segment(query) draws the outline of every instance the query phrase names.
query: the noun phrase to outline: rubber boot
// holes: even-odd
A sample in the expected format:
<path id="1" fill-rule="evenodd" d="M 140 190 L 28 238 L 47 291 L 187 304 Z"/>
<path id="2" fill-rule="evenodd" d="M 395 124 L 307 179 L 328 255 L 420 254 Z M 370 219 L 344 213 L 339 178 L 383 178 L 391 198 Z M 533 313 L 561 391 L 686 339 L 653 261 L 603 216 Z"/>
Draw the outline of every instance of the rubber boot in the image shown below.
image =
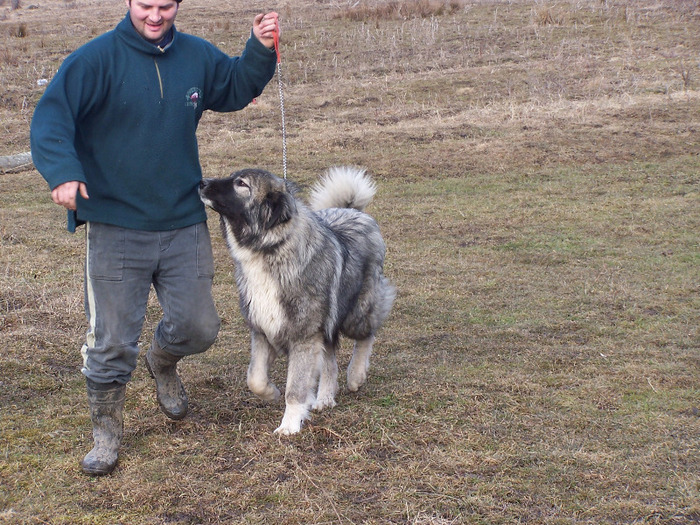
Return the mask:
<path id="1" fill-rule="evenodd" d="M 110 474 L 114 469 L 118 460 L 118 454 L 123 434 L 123 411 L 126 386 L 115 383 L 103 385 L 87 380 L 87 392 L 91 418 L 93 427 L 93 435 L 94 447 L 84 458 L 81 463 L 82 470 L 87 474 L 97 476 Z"/>
<path id="2" fill-rule="evenodd" d="M 183 419 L 186 415 L 188 410 L 188 399 L 183 385 L 177 373 L 176 366 L 181 357 L 170 354 L 161 349 L 154 339 L 150 348 L 147 352 L 145 360 L 147 368 L 150 374 L 156 381 L 156 387 L 157 399 L 162 410 L 170 419 L 177 420 Z"/>

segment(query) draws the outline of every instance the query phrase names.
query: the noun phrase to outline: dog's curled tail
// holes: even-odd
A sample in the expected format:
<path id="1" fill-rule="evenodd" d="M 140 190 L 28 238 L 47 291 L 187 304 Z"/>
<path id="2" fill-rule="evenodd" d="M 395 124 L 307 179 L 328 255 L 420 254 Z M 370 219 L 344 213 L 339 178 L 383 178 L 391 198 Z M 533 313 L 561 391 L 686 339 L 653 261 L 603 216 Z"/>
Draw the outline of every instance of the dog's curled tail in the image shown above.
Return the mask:
<path id="1" fill-rule="evenodd" d="M 362 211 L 372 200 L 376 191 L 376 185 L 367 174 L 365 169 L 346 166 L 337 166 L 327 170 L 320 180 L 313 186 L 309 198 L 309 204 L 314 211 L 330 208 L 352 208 Z"/>

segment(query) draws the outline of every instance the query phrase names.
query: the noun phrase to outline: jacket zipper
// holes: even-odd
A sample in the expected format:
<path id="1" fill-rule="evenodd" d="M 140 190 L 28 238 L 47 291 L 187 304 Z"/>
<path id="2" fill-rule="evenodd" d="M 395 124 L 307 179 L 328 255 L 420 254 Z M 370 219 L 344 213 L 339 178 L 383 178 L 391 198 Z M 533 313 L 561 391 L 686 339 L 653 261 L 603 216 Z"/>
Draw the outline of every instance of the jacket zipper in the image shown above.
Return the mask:
<path id="1" fill-rule="evenodd" d="M 154 63 L 158 79 L 161 99 L 163 99 L 164 98 L 162 78 L 160 72 L 157 62 L 157 61 L 154 57 Z"/>

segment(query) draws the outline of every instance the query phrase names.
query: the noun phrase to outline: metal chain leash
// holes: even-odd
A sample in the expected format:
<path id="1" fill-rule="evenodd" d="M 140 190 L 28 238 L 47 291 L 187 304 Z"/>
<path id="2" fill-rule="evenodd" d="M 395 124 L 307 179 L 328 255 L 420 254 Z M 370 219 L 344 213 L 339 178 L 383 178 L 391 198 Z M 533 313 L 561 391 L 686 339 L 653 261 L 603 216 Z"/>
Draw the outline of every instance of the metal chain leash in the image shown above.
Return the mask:
<path id="1" fill-rule="evenodd" d="M 279 93 L 281 116 L 282 147 L 283 163 L 283 176 L 286 181 L 287 178 L 287 148 L 286 133 L 285 112 L 284 101 L 283 86 L 281 70 L 281 65 L 278 61 L 277 66 L 277 70 Z"/>
<path id="2" fill-rule="evenodd" d="M 281 122 L 283 158 L 283 176 L 286 181 L 287 177 L 287 151 L 286 128 L 284 98 L 281 63 L 281 57 L 279 47 L 279 27 L 278 25 L 274 33 L 274 47 L 277 57 L 277 72 L 279 96 L 281 116 Z"/>

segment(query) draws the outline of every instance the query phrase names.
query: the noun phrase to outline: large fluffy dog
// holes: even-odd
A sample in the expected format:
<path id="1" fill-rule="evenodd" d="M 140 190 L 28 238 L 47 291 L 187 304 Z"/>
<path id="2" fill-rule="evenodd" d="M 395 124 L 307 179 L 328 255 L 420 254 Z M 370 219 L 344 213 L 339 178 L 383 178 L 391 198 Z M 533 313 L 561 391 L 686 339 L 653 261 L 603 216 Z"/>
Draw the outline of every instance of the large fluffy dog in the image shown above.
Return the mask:
<path id="1" fill-rule="evenodd" d="M 251 330 L 251 359 L 247 375 L 248 387 L 259 397 L 269 401 L 279 399 L 280 391 L 268 378 L 268 368 L 281 353 L 288 353 L 288 370 L 285 396 L 286 407 L 281 424 L 275 432 L 287 435 L 297 433 L 311 409 L 319 410 L 335 406 L 338 370 L 336 355 L 340 334 L 355 340 L 354 352 L 347 371 L 347 386 L 350 391 L 357 391 L 366 381 L 374 336 L 390 312 L 395 296 L 395 289 L 383 274 L 385 246 L 376 221 L 361 211 L 373 198 L 376 187 L 363 170 L 343 167 L 330 169 L 311 192 L 309 207 L 298 198 L 296 186 L 266 171 L 255 169 L 242 170 L 225 179 L 204 179 L 200 187 L 201 200 L 220 214 L 222 230 L 235 264 L 241 311 Z"/>

